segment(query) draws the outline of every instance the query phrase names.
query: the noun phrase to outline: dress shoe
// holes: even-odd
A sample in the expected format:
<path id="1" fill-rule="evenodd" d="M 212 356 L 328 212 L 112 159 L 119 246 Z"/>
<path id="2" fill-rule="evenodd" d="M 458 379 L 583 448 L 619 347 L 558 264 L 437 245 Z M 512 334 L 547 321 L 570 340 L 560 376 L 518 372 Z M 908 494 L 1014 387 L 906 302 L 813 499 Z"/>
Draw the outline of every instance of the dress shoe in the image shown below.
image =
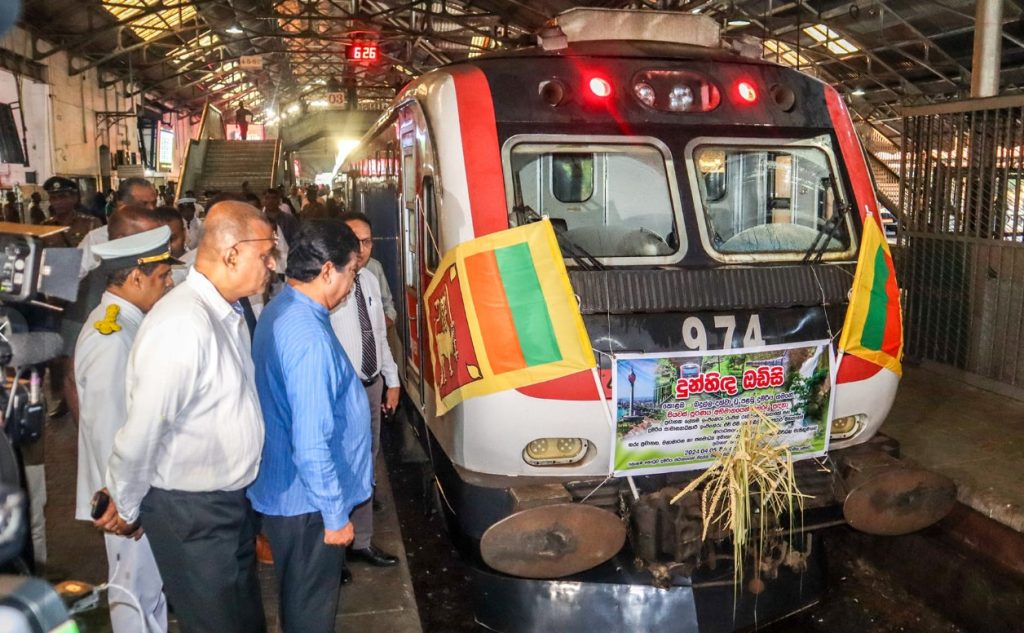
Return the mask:
<path id="1" fill-rule="evenodd" d="M 353 576 L 347 565 L 342 567 L 341 571 L 340 580 L 340 585 L 344 586 L 345 585 L 351 584 L 353 580 Z"/>
<path id="2" fill-rule="evenodd" d="M 357 549 L 353 548 L 348 551 L 348 556 L 349 560 L 361 561 L 377 567 L 389 567 L 398 564 L 398 558 L 383 551 L 372 544 L 365 548 Z"/>

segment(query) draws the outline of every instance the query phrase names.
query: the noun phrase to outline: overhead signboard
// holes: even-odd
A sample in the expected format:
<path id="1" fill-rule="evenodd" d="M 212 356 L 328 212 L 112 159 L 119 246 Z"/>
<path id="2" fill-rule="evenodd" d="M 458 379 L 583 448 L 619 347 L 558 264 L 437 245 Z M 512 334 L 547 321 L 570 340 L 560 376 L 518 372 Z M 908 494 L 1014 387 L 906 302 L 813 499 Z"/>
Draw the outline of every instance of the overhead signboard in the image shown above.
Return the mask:
<path id="1" fill-rule="evenodd" d="M 345 52 L 347 61 L 365 64 L 372 64 L 377 62 L 379 58 L 379 49 L 376 43 L 362 42 L 346 45 Z"/>
<path id="2" fill-rule="evenodd" d="M 340 108 L 345 106 L 346 102 L 346 96 L 344 92 L 331 92 L 327 94 L 328 106 L 334 108 Z"/>
<path id="3" fill-rule="evenodd" d="M 263 60 L 261 55 L 244 55 L 239 58 L 239 68 L 243 70 L 258 70 L 263 68 Z"/>

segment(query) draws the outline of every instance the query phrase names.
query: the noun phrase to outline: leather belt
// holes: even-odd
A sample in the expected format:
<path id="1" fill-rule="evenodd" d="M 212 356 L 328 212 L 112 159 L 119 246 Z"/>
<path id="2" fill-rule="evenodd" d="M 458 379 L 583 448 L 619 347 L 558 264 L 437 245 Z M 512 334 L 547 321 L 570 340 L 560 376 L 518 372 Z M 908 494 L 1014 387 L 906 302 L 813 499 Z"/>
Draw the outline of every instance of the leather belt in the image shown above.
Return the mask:
<path id="1" fill-rule="evenodd" d="M 373 385 L 381 378 L 381 374 L 379 373 L 369 379 L 360 379 L 363 386 L 367 388 Z"/>

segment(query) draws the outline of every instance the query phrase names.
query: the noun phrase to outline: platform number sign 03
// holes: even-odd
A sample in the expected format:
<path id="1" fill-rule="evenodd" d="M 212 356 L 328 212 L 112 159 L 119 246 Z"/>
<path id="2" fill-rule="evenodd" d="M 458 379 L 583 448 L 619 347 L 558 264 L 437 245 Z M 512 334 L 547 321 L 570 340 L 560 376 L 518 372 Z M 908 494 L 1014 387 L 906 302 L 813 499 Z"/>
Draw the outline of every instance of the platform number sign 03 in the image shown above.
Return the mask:
<path id="1" fill-rule="evenodd" d="M 353 62 L 367 64 L 377 63 L 379 56 L 378 44 L 369 43 L 358 43 L 346 45 L 346 59 Z"/>

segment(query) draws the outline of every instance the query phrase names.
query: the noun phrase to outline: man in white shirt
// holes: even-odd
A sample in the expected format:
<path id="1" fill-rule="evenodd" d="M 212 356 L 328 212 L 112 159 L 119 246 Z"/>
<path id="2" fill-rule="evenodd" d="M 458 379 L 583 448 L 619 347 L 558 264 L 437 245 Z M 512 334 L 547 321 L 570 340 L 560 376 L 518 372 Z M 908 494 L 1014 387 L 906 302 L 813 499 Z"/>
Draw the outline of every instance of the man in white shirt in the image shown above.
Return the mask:
<path id="1" fill-rule="evenodd" d="M 94 251 L 103 261 L 99 270 L 106 274 L 108 282 L 100 303 L 89 315 L 75 347 L 76 387 L 80 405 L 77 491 L 75 519 L 91 521 L 93 494 L 105 487 L 104 478 L 114 438 L 127 416 L 125 396 L 125 373 L 132 344 L 144 316 L 170 288 L 171 265 L 175 264 L 169 244 L 171 230 L 163 226 L 98 245 Z M 146 536 L 137 533 L 134 537 L 105 534 L 109 583 L 123 588 L 139 599 L 146 633 L 167 632 L 167 605 L 162 591 L 163 583 Z M 140 629 L 140 614 L 123 589 L 111 587 L 109 599 L 113 633 L 137 633 Z"/>
<path id="2" fill-rule="evenodd" d="M 185 226 L 186 239 L 185 246 L 187 250 L 193 250 L 197 248 L 201 237 L 202 219 L 198 217 L 196 199 L 189 197 L 182 197 L 177 202 L 177 207 L 182 216 Z"/>
<path id="3" fill-rule="evenodd" d="M 375 461 L 379 450 L 380 421 L 382 412 L 390 414 L 397 408 L 400 392 L 398 369 L 387 342 L 387 329 L 378 280 L 366 267 L 372 251 L 372 229 L 369 219 L 362 213 L 354 211 L 342 215 L 341 219 L 352 229 L 360 243 L 356 284 L 348 298 L 331 312 L 331 325 L 341 344 L 363 383 L 370 405 L 372 441 L 372 454 Z M 381 550 L 372 543 L 373 529 L 373 505 L 371 500 L 356 507 L 351 516 L 356 533 L 349 554 L 351 559 L 366 562 L 375 566 L 391 566 L 397 564 L 397 558 Z"/>
<path id="4" fill-rule="evenodd" d="M 256 572 L 254 515 L 244 489 L 256 478 L 264 436 L 263 421 L 255 388 L 250 336 L 238 300 L 262 292 L 273 270 L 275 243 L 272 228 L 257 209 L 242 202 L 227 201 L 216 204 L 208 214 L 195 263 L 184 283 L 174 289 L 147 315 L 134 342 L 126 373 L 127 421 L 116 435 L 106 477 L 113 507 L 95 523 L 105 529 L 125 534 L 141 519 L 162 576 L 168 599 L 184 631 L 259 633 L 266 629 Z"/>
<path id="5" fill-rule="evenodd" d="M 387 326 L 390 328 L 394 325 L 397 314 L 392 294 L 382 266 L 380 262 L 374 258 L 370 257 L 365 266 L 374 276 L 379 283 L 382 302 Z"/>

